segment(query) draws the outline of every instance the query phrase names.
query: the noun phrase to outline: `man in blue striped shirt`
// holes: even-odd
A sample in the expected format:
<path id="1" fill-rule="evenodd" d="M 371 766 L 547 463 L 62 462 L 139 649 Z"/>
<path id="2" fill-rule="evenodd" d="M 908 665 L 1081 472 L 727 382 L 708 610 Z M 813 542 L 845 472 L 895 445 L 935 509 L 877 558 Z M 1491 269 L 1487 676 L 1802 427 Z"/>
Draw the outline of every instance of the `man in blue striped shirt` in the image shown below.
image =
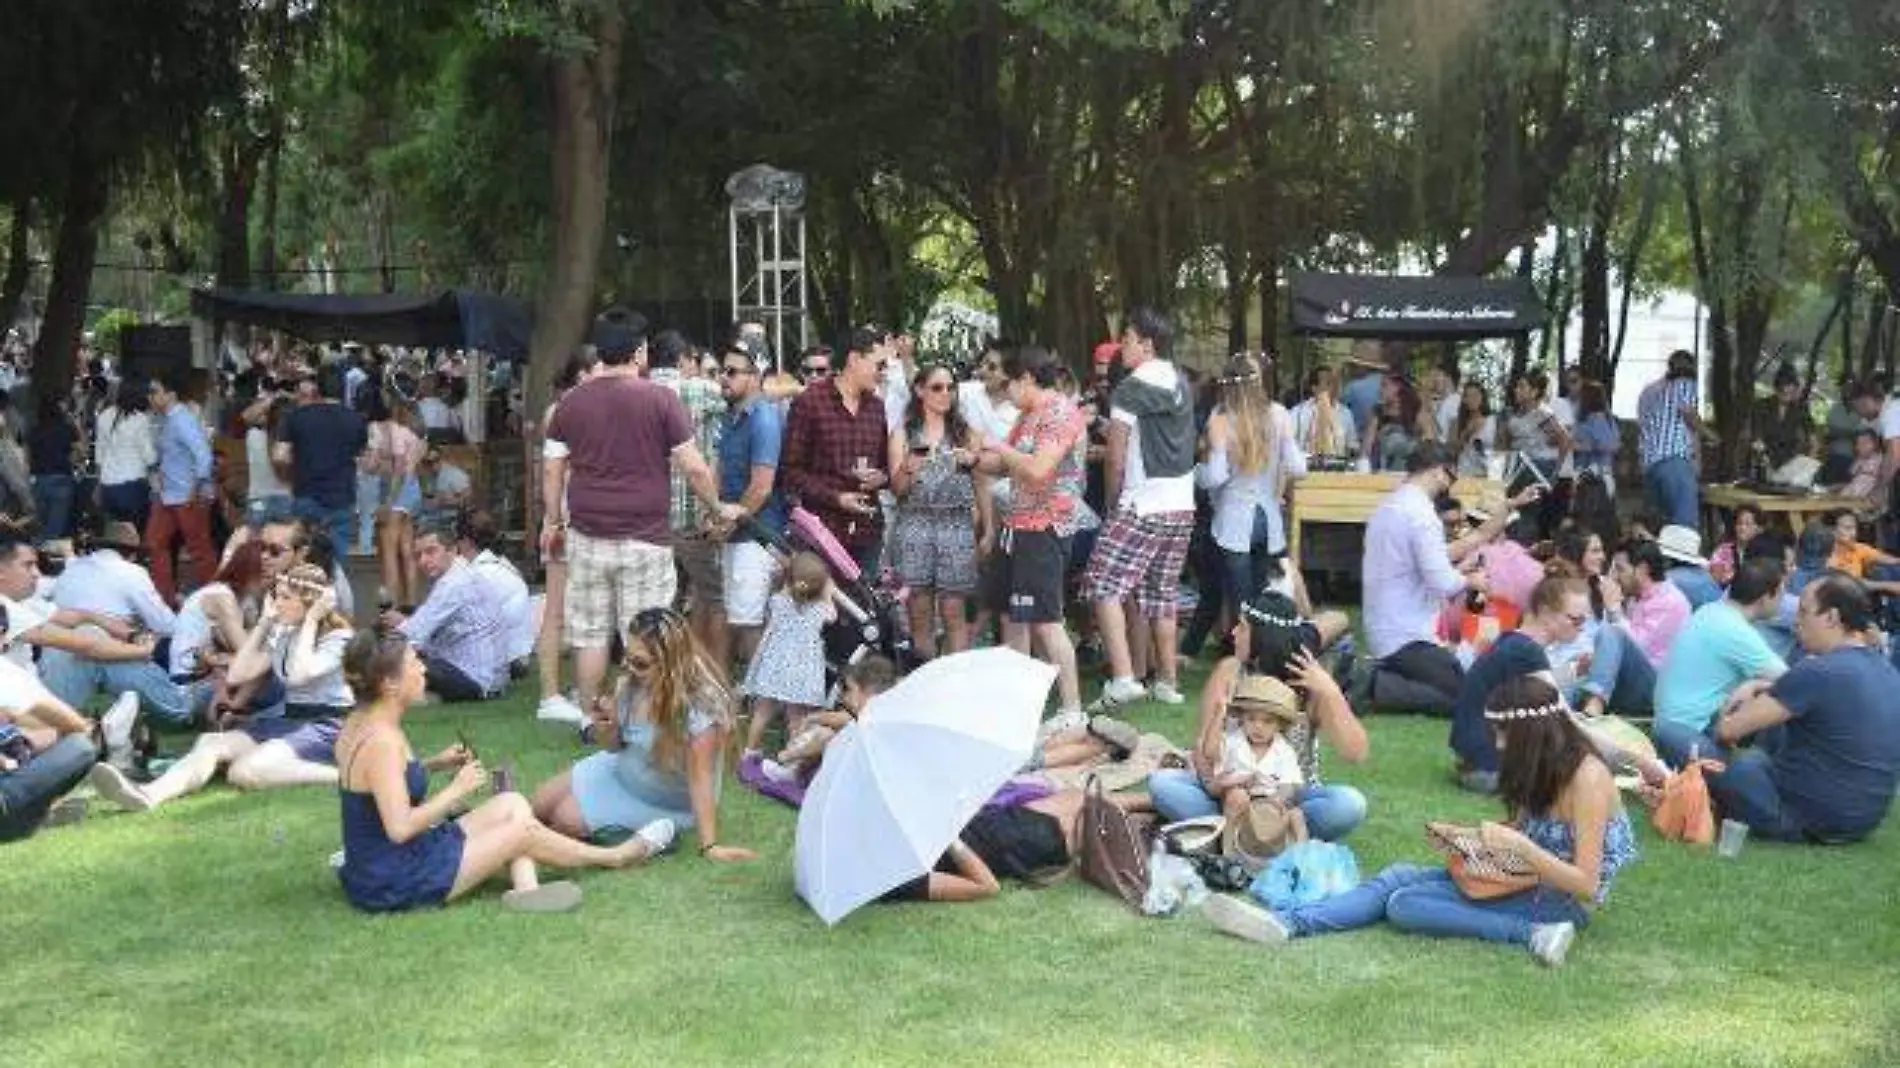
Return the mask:
<path id="1" fill-rule="evenodd" d="M 1679 349 L 1670 355 L 1665 376 L 1647 387 L 1640 396 L 1638 408 L 1639 434 L 1639 459 L 1643 469 L 1645 486 L 1652 506 L 1669 524 L 1698 528 L 1699 485 L 1696 465 L 1697 439 L 1709 433 L 1699 416 L 1696 360 L 1692 353 Z"/>
<path id="2" fill-rule="evenodd" d="M 145 532 L 153 582 L 163 599 L 176 605 L 178 590 L 174 576 L 173 551 L 181 537 L 190 555 L 193 587 L 208 583 L 218 559 L 212 543 L 208 492 L 211 485 L 213 461 L 208 429 L 180 396 L 180 374 L 170 368 L 155 375 L 149 387 L 152 408 L 161 420 L 158 447 L 159 492 Z"/>

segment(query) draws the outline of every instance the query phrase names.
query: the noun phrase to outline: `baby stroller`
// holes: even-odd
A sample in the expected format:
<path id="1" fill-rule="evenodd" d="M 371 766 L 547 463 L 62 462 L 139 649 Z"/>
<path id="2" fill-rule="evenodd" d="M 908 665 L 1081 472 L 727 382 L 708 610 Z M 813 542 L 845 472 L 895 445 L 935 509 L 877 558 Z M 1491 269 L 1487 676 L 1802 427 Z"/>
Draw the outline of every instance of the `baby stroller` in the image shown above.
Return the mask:
<path id="1" fill-rule="evenodd" d="M 834 597 L 839 616 L 823 630 L 829 700 L 836 701 L 840 675 L 845 667 L 869 655 L 884 655 L 906 672 L 915 666 L 911 641 L 900 597 L 877 585 L 814 515 L 801 508 L 793 508 L 785 536 L 776 535 L 749 517 L 741 522 L 742 533 L 774 554 L 782 566 L 795 551 L 811 551 L 826 563 L 836 590 Z"/>

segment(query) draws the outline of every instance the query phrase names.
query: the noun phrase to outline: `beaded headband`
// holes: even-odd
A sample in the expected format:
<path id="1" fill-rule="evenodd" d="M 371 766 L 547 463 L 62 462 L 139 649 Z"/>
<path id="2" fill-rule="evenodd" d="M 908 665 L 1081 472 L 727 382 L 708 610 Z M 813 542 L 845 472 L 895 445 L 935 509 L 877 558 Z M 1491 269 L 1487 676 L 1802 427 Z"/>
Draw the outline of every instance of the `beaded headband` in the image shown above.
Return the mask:
<path id="1" fill-rule="evenodd" d="M 1490 722 L 1504 722 L 1540 718 L 1566 711 L 1561 703 L 1551 703 L 1538 706 L 1500 710 L 1487 708 L 1484 712 L 1484 717 Z"/>
<path id="2" fill-rule="evenodd" d="M 1298 616 L 1280 616 L 1269 613 L 1248 604 L 1243 604 L 1241 610 L 1250 622 L 1269 626 L 1292 627 L 1299 625 L 1302 621 Z"/>

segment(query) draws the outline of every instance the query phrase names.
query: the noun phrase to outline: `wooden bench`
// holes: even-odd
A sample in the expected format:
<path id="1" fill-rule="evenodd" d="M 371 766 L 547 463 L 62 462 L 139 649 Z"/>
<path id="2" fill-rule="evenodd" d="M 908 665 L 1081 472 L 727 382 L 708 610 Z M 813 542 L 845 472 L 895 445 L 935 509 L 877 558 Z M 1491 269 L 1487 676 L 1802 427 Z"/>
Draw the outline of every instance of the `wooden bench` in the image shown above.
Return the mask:
<path id="1" fill-rule="evenodd" d="M 1314 472 L 1295 482 L 1293 486 L 1287 533 L 1289 558 L 1295 567 L 1300 567 L 1302 530 L 1306 522 L 1316 522 L 1364 525 L 1386 496 L 1398 487 L 1404 476 L 1394 473 Z M 1459 479 L 1452 488 L 1452 495 L 1468 507 L 1478 504 L 1487 497 L 1502 497 L 1503 486 L 1494 480 L 1473 477 Z"/>

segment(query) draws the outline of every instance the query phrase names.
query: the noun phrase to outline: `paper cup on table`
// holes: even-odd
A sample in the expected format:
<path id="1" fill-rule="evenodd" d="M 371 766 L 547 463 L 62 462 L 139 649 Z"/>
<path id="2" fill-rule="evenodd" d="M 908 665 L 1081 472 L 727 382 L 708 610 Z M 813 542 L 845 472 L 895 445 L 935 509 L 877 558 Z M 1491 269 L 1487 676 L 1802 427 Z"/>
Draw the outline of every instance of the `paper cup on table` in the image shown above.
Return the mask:
<path id="1" fill-rule="evenodd" d="M 1739 856 L 1749 832 L 1748 825 L 1740 821 L 1726 818 L 1721 825 L 1716 850 L 1717 855 L 1725 859 L 1734 859 Z"/>

